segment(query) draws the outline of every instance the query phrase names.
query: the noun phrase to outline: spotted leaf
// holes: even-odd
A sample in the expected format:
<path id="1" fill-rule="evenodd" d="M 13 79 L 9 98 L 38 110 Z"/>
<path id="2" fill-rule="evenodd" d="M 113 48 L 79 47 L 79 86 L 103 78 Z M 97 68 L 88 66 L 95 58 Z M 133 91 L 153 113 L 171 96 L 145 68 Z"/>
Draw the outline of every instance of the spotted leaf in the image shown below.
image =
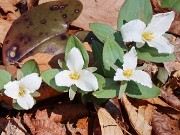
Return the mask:
<path id="1" fill-rule="evenodd" d="M 5 65 L 19 61 L 24 57 L 28 55 L 31 55 L 37 52 L 44 52 L 54 54 L 60 53 L 59 49 L 63 48 L 65 45 L 67 41 L 68 35 L 67 36 L 67 31 L 69 23 L 76 19 L 78 17 L 82 10 L 82 5 L 80 1 L 76 0 L 73 1 L 69 0 L 58 0 L 60 1 L 56 1 L 45 3 L 36 7 L 35 7 L 28 11 L 16 20 L 10 28 L 7 34 L 3 43 L 3 61 Z"/>

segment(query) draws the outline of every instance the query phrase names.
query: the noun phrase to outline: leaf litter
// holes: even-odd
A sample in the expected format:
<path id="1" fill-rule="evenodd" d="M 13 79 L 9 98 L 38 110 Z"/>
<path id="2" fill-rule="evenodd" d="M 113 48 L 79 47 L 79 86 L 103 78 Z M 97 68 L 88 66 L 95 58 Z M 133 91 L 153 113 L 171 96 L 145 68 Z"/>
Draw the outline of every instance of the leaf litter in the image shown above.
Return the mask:
<path id="1" fill-rule="evenodd" d="M 49 105 L 44 107 L 40 106 L 43 100 L 47 100 L 51 97 L 59 97 L 63 94 L 55 91 L 47 85 L 43 85 L 41 89 L 39 90 L 42 96 L 37 98 L 38 105 L 37 105 L 36 109 L 25 113 L 20 111 L 21 116 L 11 117 L 13 118 L 8 117 L 0 118 L 0 127 L 2 134 L 12 134 L 12 133 L 20 135 L 26 134 L 30 130 L 31 134 L 45 134 L 49 135 L 54 134 L 65 134 L 69 133 L 86 135 L 90 133 L 101 134 L 105 135 L 106 134 L 116 133 L 120 134 L 134 134 L 147 135 L 152 133 L 156 135 L 167 134 L 180 134 L 179 129 L 179 120 L 180 116 L 179 109 L 179 98 L 180 100 L 179 91 L 180 82 L 179 75 L 179 38 L 170 37 L 170 41 L 175 45 L 175 50 L 177 62 L 169 63 L 164 63 L 164 67 L 169 71 L 169 78 L 165 85 L 165 92 L 163 89 L 161 96 L 158 98 L 140 100 L 142 99 L 136 99 L 128 98 L 123 95 L 121 101 L 114 99 L 107 102 L 105 106 L 101 107 L 97 112 L 88 105 L 78 104 L 77 103 L 73 104 L 65 102 L 63 104 Z M 103 1 L 93 1 L 83 0 L 83 6 L 85 7 L 80 16 L 72 25 L 89 30 L 89 22 L 94 22 L 96 21 L 105 23 L 116 28 L 115 23 L 120 7 L 124 1 L 119 0 L 118 4 L 109 0 L 104 4 L 100 3 Z M 0 2 L 0 6 L 3 11 L 0 15 L 0 43 L 3 43 L 4 38 L 13 21 L 17 19 L 20 15 L 19 10 L 15 6 L 20 0 L 6 0 Z M 52 58 L 51 54 L 38 53 L 23 60 L 21 64 L 29 59 L 35 59 L 40 67 L 41 71 L 51 68 L 50 62 Z M 170 30 L 174 34 L 179 35 L 179 13 L 176 13 L 176 18 Z M 159 4 L 159 0 L 150 0 L 154 5 L 153 9 L 155 13 L 166 12 L 170 9 L 161 9 Z M 8 70 L 15 77 L 18 68 L 15 66 L 10 66 L 0 65 L 0 69 Z M 10 104 L 10 99 L 0 96 L 1 106 L 3 101 Z M 31 8 L 36 5 L 36 1 L 28 0 L 29 8 Z M 106 12 L 114 12 L 110 19 L 106 16 Z M 98 8 L 98 16 L 94 17 L 94 8 Z M 14 111 L 8 108 L 3 108 L 9 110 L 10 114 Z M 114 3 L 117 7 L 113 9 L 111 8 Z M 37 110 L 42 107 L 45 110 Z"/>

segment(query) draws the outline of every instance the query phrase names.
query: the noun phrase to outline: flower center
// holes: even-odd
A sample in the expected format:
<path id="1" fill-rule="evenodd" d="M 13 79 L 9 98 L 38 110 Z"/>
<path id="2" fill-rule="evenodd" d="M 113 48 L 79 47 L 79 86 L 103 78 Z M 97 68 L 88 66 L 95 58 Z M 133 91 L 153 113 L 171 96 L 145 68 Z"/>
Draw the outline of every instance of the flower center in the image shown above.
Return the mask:
<path id="1" fill-rule="evenodd" d="M 22 96 L 26 94 L 27 93 L 26 90 L 25 90 L 22 88 L 20 88 L 18 95 L 18 96 Z"/>
<path id="2" fill-rule="evenodd" d="M 153 39 L 154 38 L 153 33 L 149 32 L 145 33 L 143 33 L 142 36 L 143 40 L 147 40 L 148 41 Z"/>
<path id="3" fill-rule="evenodd" d="M 125 77 L 129 77 L 132 76 L 133 72 L 133 70 L 125 70 L 123 73 L 123 74 Z"/>
<path id="4" fill-rule="evenodd" d="M 74 80 L 78 80 L 80 77 L 80 75 L 76 73 L 71 73 L 70 76 L 70 78 Z"/>

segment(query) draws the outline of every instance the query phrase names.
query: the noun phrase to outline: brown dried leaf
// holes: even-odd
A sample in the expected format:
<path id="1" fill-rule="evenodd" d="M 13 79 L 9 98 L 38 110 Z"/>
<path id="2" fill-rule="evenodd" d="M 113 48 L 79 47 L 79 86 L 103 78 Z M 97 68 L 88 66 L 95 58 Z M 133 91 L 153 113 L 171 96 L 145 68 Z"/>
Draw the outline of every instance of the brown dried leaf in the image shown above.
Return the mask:
<path id="1" fill-rule="evenodd" d="M 73 122 L 71 125 L 68 121 L 67 126 L 68 130 L 70 131 L 72 135 L 76 135 L 80 133 L 82 135 L 88 135 L 88 117 L 84 117 L 86 118 L 79 119 L 76 124 L 76 128 L 73 127 Z"/>
<path id="2" fill-rule="evenodd" d="M 153 131 L 155 135 L 178 135 L 171 129 L 170 125 L 163 115 L 155 110 L 154 111 L 152 119 L 152 123 Z"/>
<path id="3" fill-rule="evenodd" d="M 129 117 L 129 119 L 131 123 L 131 124 L 134 128 L 138 134 L 142 135 L 146 134 L 147 135 L 151 135 L 152 127 L 153 126 L 150 126 L 151 121 L 152 113 L 155 108 L 151 105 L 149 104 L 146 106 L 139 106 L 138 108 L 138 113 L 137 110 L 136 112 L 137 108 L 132 105 L 129 101 L 125 95 L 123 95 L 121 99 L 121 101 L 127 112 Z"/>
<path id="4" fill-rule="evenodd" d="M 2 44 L 7 33 L 9 29 L 12 24 L 12 22 L 5 20 L 1 18 L 0 19 L 0 44 Z"/>
<path id="5" fill-rule="evenodd" d="M 52 118 L 48 116 L 47 110 L 42 110 L 44 111 L 37 111 L 36 116 L 35 114 L 35 118 L 31 118 L 31 116 L 29 116 L 25 113 L 23 117 L 24 121 L 24 122 L 30 129 L 32 134 L 41 135 L 66 135 L 66 130 L 64 125 L 63 124 L 54 122 Z"/>
<path id="6" fill-rule="evenodd" d="M 111 135 L 109 134 L 116 135 L 123 135 L 123 133 L 121 129 L 117 123 L 116 122 L 111 116 L 104 108 L 100 108 L 98 111 L 98 115 L 99 121 L 101 128 L 102 135 Z"/>
<path id="7" fill-rule="evenodd" d="M 173 77 L 180 78 L 180 70 L 177 70 L 173 75 Z"/>
<path id="8" fill-rule="evenodd" d="M 116 30 L 117 26 L 117 20 L 119 11 L 121 7 L 125 0 L 105 0 L 107 1 L 101 0 L 79 0 L 81 1 L 83 5 L 83 9 L 82 12 L 78 18 L 71 24 L 73 25 L 84 29 L 85 30 L 89 30 L 89 23 L 97 22 L 102 23 L 108 24 L 110 26 L 114 27 Z"/>
<path id="9" fill-rule="evenodd" d="M 79 118 L 80 117 L 87 116 L 89 112 L 86 107 L 85 105 L 81 104 L 73 104 L 65 103 L 61 103 L 61 104 L 54 106 L 53 110 L 51 107 L 50 110 L 50 111 L 54 113 L 54 115 L 58 116 L 53 118 L 57 119 L 60 119 L 62 121 L 67 121 Z M 62 119 L 59 118 L 62 116 Z"/>
<path id="10" fill-rule="evenodd" d="M 125 135 L 128 129 L 128 126 L 126 122 L 124 122 L 124 119 L 122 114 L 120 105 L 118 99 L 119 98 L 113 98 L 115 99 L 111 99 L 106 103 L 105 108 L 116 121 L 117 124 L 118 122 L 118 125 L 122 128 L 124 132 L 123 132 Z"/>
<path id="11" fill-rule="evenodd" d="M 180 100 L 176 97 L 173 95 L 166 92 L 162 90 L 161 91 L 161 96 L 168 104 L 177 109 L 180 111 Z"/>
<path id="12" fill-rule="evenodd" d="M 0 2 L 0 6 L 6 14 L 8 11 L 15 12 L 16 9 L 17 11 L 17 8 L 13 5 L 15 5 L 21 0 L 1 0 Z"/>
<path id="13" fill-rule="evenodd" d="M 128 98 L 128 99 L 134 107 L 138 108 L 140 106 L 151 104 L 157 108 L 158 112 L 161 112 L 171 126 L 171 128 L 177 132 L 180 131 L 179 128 L 179 121 L 180 115 L 179 111 L 176 110 L 170 106 L 162 100 L 160 98 L 144 99 L 138 99 Z"/>
<path id="14" fill-rule="evenodd" d="M 27 133 L 26 129 L 24 127 L 21 122 L 21 119 L 13 118 L 0 118 L 0 131 L 1 135 L 26 135 Z"/>
<path id="15" fill-rule="evenodd" d="M 33 59 L 37 62 L 40 69 L 40 72 L 42 72 L 46 70 L 51 69 L 51 66 L 49 64 L 50 61 L 53 57 L 53 55 L 45 53 L 38 53 L 34 55 L 24 59 L 21 63 L 18 64 L 21 66 L 27 61 Z"/>

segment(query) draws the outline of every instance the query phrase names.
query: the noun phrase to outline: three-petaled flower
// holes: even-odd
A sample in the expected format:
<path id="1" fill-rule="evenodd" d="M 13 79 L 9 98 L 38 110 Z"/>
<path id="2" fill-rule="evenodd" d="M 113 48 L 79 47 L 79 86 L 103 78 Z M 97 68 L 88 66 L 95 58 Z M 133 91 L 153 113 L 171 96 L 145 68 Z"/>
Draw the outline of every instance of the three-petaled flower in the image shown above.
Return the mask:
<path id="1" fill-rule="evenodd" d="M 141 70 L 136 70 L 137 62 L 137 55 L 136 51 L 134 47 L 132 47 L 130 51 L 124 55 L 123 60 L 124 62 L 122 66 L 123 66 L 123 69 L 118 68 L 115 74 L 114 79 L 116 81 L 120 81 L 124 80 L 128 81 L 132 80 L 141 84 L 145 86 L 147 86 L 151 88 L 152 88 L 152 82 L 150 77 L 149 74 Z"/>
<path id="2" fill-rule="evenodd" d="M 59 72 L 55 77 L 55 82 L 57 86 L 65 86 L 70 87 L 69 92 L 70 93 L 74 92 L 73 91 L 71 88 L 72 85 L 76 85 L 79 88 L 84 91 L 91 91 L 96 90 L 98 89 L 98 85 L 97 78 L 87 69 L 83 69 L 84 61 L 81 53 L 78 48 L 73 47 L 69 53 L 67 59 L 66 64 L 69 69 L 70 70 L 64 70 Z M 71 101 L 74 97 L 75 96 L 70 96 Z"/>
<path id="3" fill-rule="evenodd" d="M 151 47 L 153 47 L 157 49 L 159 53 L 172 53 L 174 50 L 174 46 L 170 44 L 168 40 L 164 37 L 162 35 L 167 31 L 168 31 L 174 19 L 175 15 L 176 14 L 172 11 L 167 13 L 162 13 L 154 15 L 153 16 L 151 21 L 146 28 L 146 24 L 140 20 L 139 19 L 133 20 L 125 24 L 121 27 L 121 31 L 124 43 L 125 42 L 132 42 L 132 41 L 136 42 L 140 42 L 144 44 L 146 42 Z"/>
<path id="4" fill-rule="evenodd" d="M 39 89 L 40 85 L 41 85 L 42 79 L 43 78 L 39 77 L 37 73 L 33 73 L 28 75 L 27 75 L 19 80 L 20 81 L 13 81 L 9 82 L 5 85 L 4 86 L 5 91 L 4 92 L 7 96 L 12 98 L 16 100 L 17 100 L 17 102 L 22 108 L 28 110 L 26 109 L 31 109 L 35 103 L 34 104 L 34 100 L 33 98 L 30 94 L 35 92 L 35 91 Z"/>

